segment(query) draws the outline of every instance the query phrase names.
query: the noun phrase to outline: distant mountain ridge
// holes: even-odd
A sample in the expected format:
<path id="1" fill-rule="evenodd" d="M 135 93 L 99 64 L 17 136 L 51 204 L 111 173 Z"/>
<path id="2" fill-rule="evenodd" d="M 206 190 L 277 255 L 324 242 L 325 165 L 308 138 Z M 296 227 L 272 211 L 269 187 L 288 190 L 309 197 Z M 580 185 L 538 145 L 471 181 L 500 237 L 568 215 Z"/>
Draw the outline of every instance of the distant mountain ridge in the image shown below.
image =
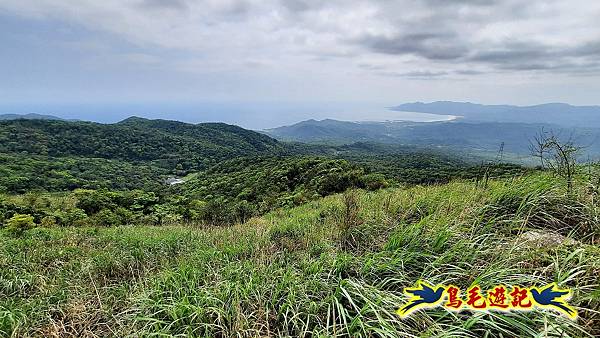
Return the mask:
<path id="1" fill-rule="evenodd" d="M 405 111 L 444 115 L 451 115 L 462 116 L 465 121 L 492 122 L 546 123 L 563 126 L 576 127 L 600 127 L 600 106 L 576 106 L 563 103 L 551 103 L 528 106 L 500 105 L 486 105 L 467 102 L 438 101 L 429 103 L 418 102 L 402 104 L 389 109 L 396 111 Z"/>
<path id="2" fill-rule="evenodd" d="M 9 113 L 11 114 L 0 114 L 0 121 L 7 120 L 26 119 L 30 120 L 34 119 L 45 120 L 66 120 L 52 115 L 47 115 L 34 113 L 22 114 L 15 114 Z"/>
<path id="3" fill-rule="evenodd" d="M 329 119 L 320 121 L 312 120 L 303 121 L 293 125 L 270 129 L 265 131 L 269 135 L 283 141 L 291 141 L 311 143 L 323 143 L 339 145 L 360 142 L 370 142 L 409 146 L 417 146 L 435 148 L 450 148 L 489 152 L 496 152 L 503 143 L 505 152 L 524 155 L 529 154 L 530 141 L 542 127 L 568 135 L 573 132 L 579 144 L 587 146 L 586 150 L 591 154 L 600 155 L 600 128 L 566 128 L 549 124 L 537 124 L 506 122 L 468 122 L 463 120 L 446 122 L 360 122 L 338 121 Z"/>

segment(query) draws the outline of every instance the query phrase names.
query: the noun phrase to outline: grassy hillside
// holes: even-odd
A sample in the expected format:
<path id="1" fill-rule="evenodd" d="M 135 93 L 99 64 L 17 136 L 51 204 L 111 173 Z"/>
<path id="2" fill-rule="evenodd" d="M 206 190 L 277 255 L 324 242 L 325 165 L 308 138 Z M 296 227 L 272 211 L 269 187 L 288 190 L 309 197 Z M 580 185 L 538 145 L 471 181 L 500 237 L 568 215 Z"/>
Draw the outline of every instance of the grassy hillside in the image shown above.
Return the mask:
<path id="1" fill-rule="evenodd" d="M 486 187 L 462 180 L 443 185 L 386 189 L 375 192 L 353 191 L 321 199 L 298 207 L 280 210 L 232 227 L 192 227 L 35 228 L 16 238 L 4 230 L 0 231 L 0 336 L 138 336 L 151 335 L 212 337 L 297 336 L 387 337 L 410 336 L 470 336 L 474 337 L 551 336 L 591 337 L 600 334 L 600 294 L 598 282 L 600 267 L 597 186 L 588 180 L 580 180 L 575 191 L 568 194 L 559 180 L 540 173 L 518 178 L 490 181 Z M 551 282 L 574 289 L 573 303 L 581 317 L 575 322 L 553 312 L 507 313 L 450 313 L 443 309 L 421 311 L 405 321 L 393 313 L 406 300 L 401 291 L 421 277 L 433 283 L 452 283 L 464 288 L 476 282 L 485 288 L 498 284 L 542 285 Z"/>

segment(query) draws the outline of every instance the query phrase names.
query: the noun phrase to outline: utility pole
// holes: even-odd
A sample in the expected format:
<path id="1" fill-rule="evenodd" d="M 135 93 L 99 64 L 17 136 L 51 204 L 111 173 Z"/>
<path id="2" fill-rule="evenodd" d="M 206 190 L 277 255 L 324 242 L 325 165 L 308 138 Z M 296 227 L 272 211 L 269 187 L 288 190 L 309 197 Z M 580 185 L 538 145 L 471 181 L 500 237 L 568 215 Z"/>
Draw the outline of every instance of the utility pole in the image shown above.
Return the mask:
<path id="1" fill-rule="evenodd" d="M 503 152 L 504 150 L 505 142 L 501 142 L 499 150 L 497 157 L 497 161 L 498 163 L 502 162 L 503 158 Z"/>

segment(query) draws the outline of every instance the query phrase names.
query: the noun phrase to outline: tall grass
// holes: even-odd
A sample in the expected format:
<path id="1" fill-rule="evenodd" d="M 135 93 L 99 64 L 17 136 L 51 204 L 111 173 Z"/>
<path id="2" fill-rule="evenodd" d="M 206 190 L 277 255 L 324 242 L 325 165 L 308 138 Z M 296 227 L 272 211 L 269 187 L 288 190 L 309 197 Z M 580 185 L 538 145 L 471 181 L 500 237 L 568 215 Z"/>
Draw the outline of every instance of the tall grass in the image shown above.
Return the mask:
<path id="1" fill-rule="evenodd" d="M 484 188 L 465 182 L 368 192 L 352 191 L 291 209 L 281 209 L 243 224 L 216 228 L 169 227 L 73 228 L 32 229 L 21 239 L 0 232 L 0 336 L 78 336 L 306 337 L 478 337 L 553 336 L 592 337 L 600 334 L 600 294 L 598 282 L 600 267 L 596 205 L 583 191 L 571 196 L 552 178 L 542 174 L 511 180 L 493 180 Z M 433 283 L 452 283 L 464 288 L 478 282 L 484 289 L 497 284 L 542 285 L 554 281 L 575 291 L 571 303 L 578 308 L 580 318 L 575 322 L 550 312 L 510 313 L 452 313 L 442 309 L 421 311 L 404 320 L 394 313 L 405 300 L 401 290 L 419 279 L 425 279 Z M 522 237 L 531 229 L 570 239 L 544 246 L 529 245 Z"/>

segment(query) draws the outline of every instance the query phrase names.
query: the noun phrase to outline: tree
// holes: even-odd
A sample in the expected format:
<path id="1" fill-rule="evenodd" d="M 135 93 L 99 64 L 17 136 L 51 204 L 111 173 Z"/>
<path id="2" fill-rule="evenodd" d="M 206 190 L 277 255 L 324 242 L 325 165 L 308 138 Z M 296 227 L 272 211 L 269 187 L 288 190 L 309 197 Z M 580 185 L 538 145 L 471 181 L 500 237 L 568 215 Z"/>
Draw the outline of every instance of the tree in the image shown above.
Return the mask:
<path id="1" fill-rule="evenodd" d="M 94 215 L 95 224 L 98 225 L 109 227 L 117 226 L 122 225 L 121 218 L 112 211 L 108 209 L 103 209 Z"/>
<path id="2" fill-rule="evenodd" d="M 111 199 L 110 195 L 108 191 L 100 191 L 79 189 L 74 192 L 74 195 L 77 199 L 77 207 L 84 210 L 86 214 L 90 216 L 97 213 L 103 209 L 113 209 L 115 206 Z"/>
<path id="3" fill-rule="evenodd" d="M 551 170 L 558 176 L 564 178 L 567 184 L 567 188 L 569 192 L 572 190 L 574 176 L 576 171 L 578 154 L 583 147 L 576 145 L 572 136 L 562 141 L 559 136 L 552 131 L 547 132 L 541 129 L 530 144 L 530 150 L 532 155 L 539 158 L 542 169 L 547 168 Z"/>

